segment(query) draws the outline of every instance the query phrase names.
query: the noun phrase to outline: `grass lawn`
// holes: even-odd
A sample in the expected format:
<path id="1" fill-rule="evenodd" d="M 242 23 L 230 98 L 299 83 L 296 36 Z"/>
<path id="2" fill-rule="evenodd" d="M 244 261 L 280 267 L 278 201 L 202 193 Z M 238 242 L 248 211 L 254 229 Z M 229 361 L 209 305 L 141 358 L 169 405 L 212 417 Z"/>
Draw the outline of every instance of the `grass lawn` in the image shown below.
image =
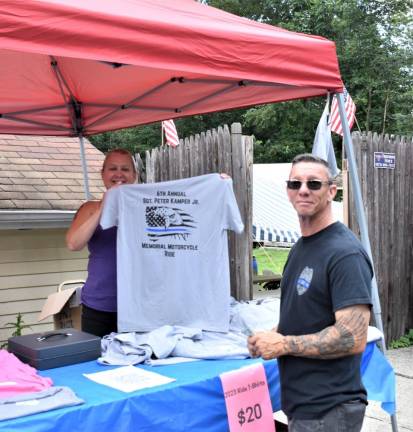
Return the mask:
<path id="1" fill-rule="evenodd" d="M 267 269 L 272 271 L 277 274 L 281 274 L 289 252 L 291 250 L 288 248 L 279 248 L 269 247 L 265 248 L 263 247 L 253 249 L 253 254 L 256 258 L 258 266 L 258 274 L 262 274 L 263 269 Z"/>

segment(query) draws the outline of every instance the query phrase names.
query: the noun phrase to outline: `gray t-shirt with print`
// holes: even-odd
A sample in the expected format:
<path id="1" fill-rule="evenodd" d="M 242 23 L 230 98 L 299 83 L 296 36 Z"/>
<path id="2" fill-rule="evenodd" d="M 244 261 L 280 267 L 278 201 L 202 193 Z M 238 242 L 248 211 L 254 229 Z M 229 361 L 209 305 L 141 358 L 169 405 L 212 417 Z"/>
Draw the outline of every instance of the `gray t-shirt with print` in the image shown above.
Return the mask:
<path id="1" fill-rule="evenodd" d="M 118 326 L 120 332 L 137 331 L 141 332 L 153 330 L 163 325 L 179 325 L 213 331 L 228 332 L 229 318 L 230 288 L 227 230 L 242 231 L 243 225 L 233 191 L 231 179 L 223 179 L 216 173 L 186 179 L 141 185 L 125 185 L 109 190 L 106 195 L 100 223 L 103 229 L 118 226 L 117 243 Z"/>

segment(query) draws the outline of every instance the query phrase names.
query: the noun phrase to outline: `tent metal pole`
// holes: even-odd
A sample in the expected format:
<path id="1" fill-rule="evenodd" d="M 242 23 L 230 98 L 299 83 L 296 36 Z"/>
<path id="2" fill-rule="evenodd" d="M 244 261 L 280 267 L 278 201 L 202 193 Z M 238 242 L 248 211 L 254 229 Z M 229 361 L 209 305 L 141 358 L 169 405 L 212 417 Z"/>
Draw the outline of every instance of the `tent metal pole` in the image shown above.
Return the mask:
<path id="1" fill-rule="evenodd" d="M 391 419 L 392 431 L 394 432 L 398 432 L 398 430 L 397 419 L 395 415 L 391 415 Z"/>
<path id="2" fill-rule="evenodd" d="M 356 208 L 357 218 L 360 230 L 361 241 L 372 263 L 373 260 L 368 232 L 367 222 L 364 210 L 360 184 L 351 135 L 347 118 L 345 111 L 345 106 L 343 93 L 336 93 L 337 97 L 339 112 L 343 130 L 343 138 L 348 160 L 349 170 Z M 372 292 L 373 310 L 376 325 L 380 331 L 384 334 L 381 312 L 381 308 L 376 277 L 374 273 L 372 281 Z M 398 430 L 396 416 L 393 414 L 391 417 L 392 431 L 397 432 Z M 380 347 L 384 355 L 386 351 L 384 335 L 380 342 Z"/>
<path id="3" fill-rule="evenodd" d="M 372 262 L 373 260 L 369 238 L 367 223 L 364 210 L 360 184 L 351 136 L 347 118 L 345 111 L 343 94 L 339 93 L 337 96 L 339 111 L 344 134 L 343 136 L 344 144 L 347 154 L 350 175 L 356 209 L 357 218 L 360 230 L 361 242 Z M 380 331 L 384 334 L 381 313 L 381 308 L 379 299 L 377 282 L 374 274 L 372 282 L 372 292 L 373 310 L 375 318 L 375 322 Z M 384 338 L 382 341 L 382 350 L 385 350 Z"/>
<path id="4" fill-rule="evenodd" d="M 83 179 L 84 185 L 84 189 L 86 200 L 90 200 L 91 197 L 89 189 L 88 174 L 86 160 L 84 143 L 84 139 L 82 134 L 79 134 L 80 152 L 81 161 L 82 165 Z"/>

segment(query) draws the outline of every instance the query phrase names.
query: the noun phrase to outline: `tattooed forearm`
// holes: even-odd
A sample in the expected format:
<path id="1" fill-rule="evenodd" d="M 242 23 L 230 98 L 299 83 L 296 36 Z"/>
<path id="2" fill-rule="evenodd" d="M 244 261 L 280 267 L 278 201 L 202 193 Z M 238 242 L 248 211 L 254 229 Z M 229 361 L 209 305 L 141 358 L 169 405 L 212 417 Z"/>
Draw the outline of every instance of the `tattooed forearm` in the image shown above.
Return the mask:
<path id="1" fill-rule="evenodd" d="M 370 313 L 367 306 L 359 305 L 347 308 L 336 313 L 336 323 L 332 326 L 328 327 L 317 333 L 308 335 L 298 336 L 289 336 L 285 337 L 284 346 L 286 352 L 290 355 L 314 358 L 331 359 L 362 352 L 365 346 Z"/>
<path id="2" fill-rule="evenodd" d="M 286 339 L 287 348 L 286 349 L 291 355 L 304 357 L 328 359 L 341 357 L 352 353 L 352 348 L 354 348 L 354 340 L 350 332 L 342 340 L 339 336 L 334 326 L 327 328 L 316 334 L 299 336 L 288 336 Z"/>

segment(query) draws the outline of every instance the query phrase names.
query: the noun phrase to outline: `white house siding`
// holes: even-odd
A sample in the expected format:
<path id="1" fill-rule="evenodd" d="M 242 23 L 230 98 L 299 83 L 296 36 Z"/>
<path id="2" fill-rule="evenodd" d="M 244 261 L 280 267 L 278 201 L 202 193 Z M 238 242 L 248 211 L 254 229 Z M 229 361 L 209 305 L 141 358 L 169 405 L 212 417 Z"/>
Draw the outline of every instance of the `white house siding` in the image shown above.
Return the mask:
<path id="1" fill-rule="evenodd" d="M 52 320 L 49 318 L 39 323 L 37 319 L 45 300 L 49 294 L 56 291 L 59 284 L 65 280 L 74 279 L 85 279 L 87 274 L 86 270 L 88 253 L 86 249 L 80 252 L 70 252 L 65 245 L 65 229 L 35 229 L 31 230 L 0 230 L 0 344 L 4 343 L 14 330 L 7 327 L 7 323 L 16 323 L 17 313 L 21 313 L 25 324 L 31 325 L 31 329 L 27 329 L 22 333 L 47 331 L 53 329 Z"/>

